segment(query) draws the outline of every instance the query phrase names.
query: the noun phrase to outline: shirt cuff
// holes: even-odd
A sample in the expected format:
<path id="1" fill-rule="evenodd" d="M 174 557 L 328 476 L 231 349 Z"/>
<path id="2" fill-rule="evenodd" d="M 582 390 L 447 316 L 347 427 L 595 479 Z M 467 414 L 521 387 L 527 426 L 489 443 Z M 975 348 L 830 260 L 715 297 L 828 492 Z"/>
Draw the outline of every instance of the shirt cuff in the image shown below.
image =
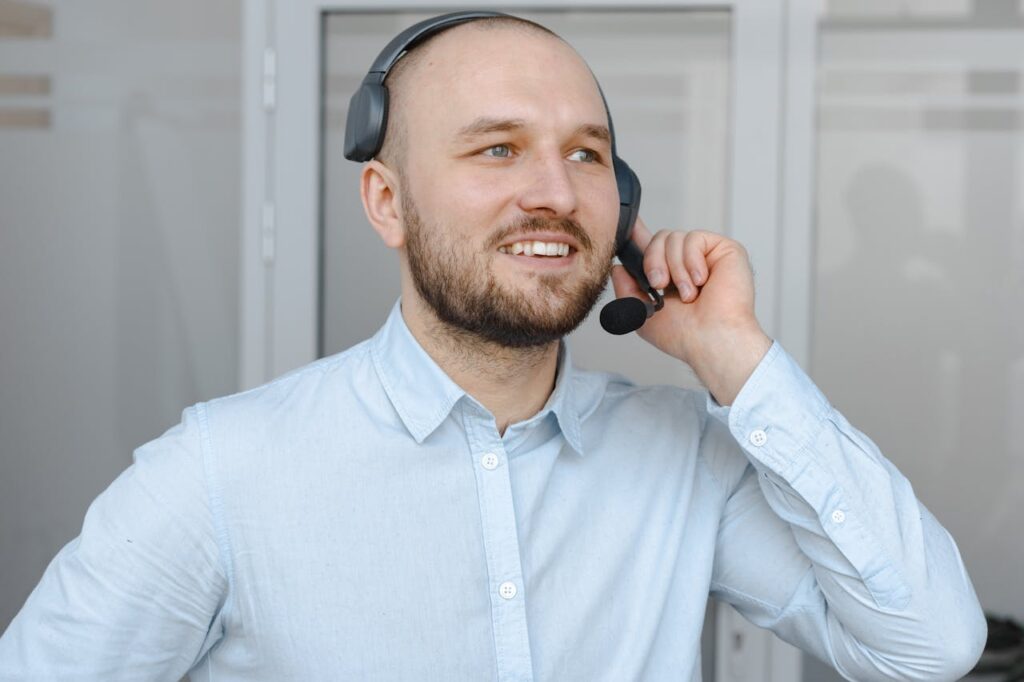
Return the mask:
<path id="1" fill-rule="evenodd" d="M 791 356 L 775 341 L 738 393 L 731 406 L 721 406 L 708 392 L 707 401 L 707 412 L 722 422 L 747 453 L 785 478 L 794 462 L 785 453 L 798 453 L 814 440 L 826 422 L 832 408 L 825 397 Z"/>

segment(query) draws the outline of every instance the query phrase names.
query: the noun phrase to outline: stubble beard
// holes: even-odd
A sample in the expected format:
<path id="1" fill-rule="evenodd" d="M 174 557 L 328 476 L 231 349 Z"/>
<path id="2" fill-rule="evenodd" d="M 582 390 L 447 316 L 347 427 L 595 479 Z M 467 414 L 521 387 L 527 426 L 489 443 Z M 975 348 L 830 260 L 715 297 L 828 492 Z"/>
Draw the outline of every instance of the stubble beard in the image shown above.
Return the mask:
<path id="1" fill-rule="evenodd" d="M 406 252 L 411 275 L 417 291 L 443 325 L 456 334 L 505 348 L 524 349 L 543 347 L 569 334 L 585 320 L 602 294 L 612 266 L 613 243 L 596 250 L 593 241 L 574 220 L 548 220 L 531 215 L 496 232 L 482 253 L 467 253 L 463 244 L 451 239 L 452 231 L 440 226 L 425 227 L 410 193 L 403 190 L 401 198 L 406 234 Z M 514 235 L 539 230 L 559 232 L 572 236 L 581 247 L 575 257 L 585 259 L 585 277 L 571 281 L 570 275 L 545 273 L 534 275 L 538 285 L 529 294 L 505 286 L 498 282 L 489 266 L 498 255 L 497 247 Z"/>

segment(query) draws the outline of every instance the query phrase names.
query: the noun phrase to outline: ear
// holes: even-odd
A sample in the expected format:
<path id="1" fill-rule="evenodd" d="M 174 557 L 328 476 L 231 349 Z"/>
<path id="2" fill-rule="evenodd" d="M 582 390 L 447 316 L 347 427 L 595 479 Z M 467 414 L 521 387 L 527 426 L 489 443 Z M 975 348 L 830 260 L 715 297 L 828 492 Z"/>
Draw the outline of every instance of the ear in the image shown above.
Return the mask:
<path id="1" fill-rule="evenodd" d="M 376 159 L 365 164 L 362 170 L 360 188 L 362 201 L 367 218 L 381 238 L 385 245 L 391 248 L 399 248 L 405 245 L 405 235 L 400 212 L 399 185 L 396 173 Z"/>

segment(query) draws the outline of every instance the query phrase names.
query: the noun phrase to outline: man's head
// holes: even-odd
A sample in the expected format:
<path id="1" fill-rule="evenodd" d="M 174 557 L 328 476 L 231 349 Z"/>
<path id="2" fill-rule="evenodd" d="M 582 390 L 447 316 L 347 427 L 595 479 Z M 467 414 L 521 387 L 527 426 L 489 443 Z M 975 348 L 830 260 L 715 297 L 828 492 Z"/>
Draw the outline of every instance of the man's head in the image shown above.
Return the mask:
<path id="1" fill-rule="evenodd" d="M 585 318 L 603 289 L 611 263 L 618 206 L 606 112 L 595 82 L 583 60 L 559 38 L 539 26 L 512 19 L 484 19 L 449 28 L 415 48 L 393 68 L 386 82 L 391 100 L 387 133 L 381 153 L 363 169 L 362 194 L 368 217 L 387 244 L 402 251 L 403 299 L 419 298 L 439 321 L 452 329 L 512 348 L 545 345 L 569 332 Z M 569 251 L 569 256 L 531 256 L 512 252 L 536 241 Z"/>

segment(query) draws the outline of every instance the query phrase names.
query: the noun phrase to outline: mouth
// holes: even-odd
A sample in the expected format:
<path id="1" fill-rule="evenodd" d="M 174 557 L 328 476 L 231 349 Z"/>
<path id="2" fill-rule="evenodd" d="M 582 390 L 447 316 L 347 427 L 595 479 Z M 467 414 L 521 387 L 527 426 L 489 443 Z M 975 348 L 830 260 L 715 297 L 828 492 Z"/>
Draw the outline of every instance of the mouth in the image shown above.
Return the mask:
<path id="1" fill-rule="evenodd" d="M 499 258 L 510 262 L 533 271 L 547 271 L 564 270 L 577 260 L 577 249 L 562 240 L 556 241 L 550 238 L 546 240 L 524 240 L 503 245 L 498 248 Z"/>
<path id="2" fill-rule="evenodd" d="M 498 252 L 511 255 L 542 258 L 566 258 L 576 251 L 569 243 L 555 241 L 549 241 L 529 240 L 527 241 L 519 241 L 498 247 Z"/>

